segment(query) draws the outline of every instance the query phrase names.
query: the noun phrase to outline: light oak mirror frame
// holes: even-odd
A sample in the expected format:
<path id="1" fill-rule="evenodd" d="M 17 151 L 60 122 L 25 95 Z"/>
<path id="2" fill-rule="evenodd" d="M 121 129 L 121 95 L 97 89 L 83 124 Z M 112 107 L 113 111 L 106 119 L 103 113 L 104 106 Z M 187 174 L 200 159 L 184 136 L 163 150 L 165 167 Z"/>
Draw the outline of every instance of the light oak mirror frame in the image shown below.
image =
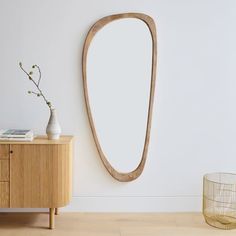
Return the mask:
<path id="1" fill-rule="evenodd" d="M 134 180 L 140 176 L 143 171 L 147 157 L 148 148 L 150 136 L 151 125 L 153 105 L 154 100 L 155 84 L 156 78 L 157 56 L 157 40 L 155 23 L 153 19 L 149 16 L 141 13 L 126 13 L 122 14 L 111 15 L 103 18 L 98 21 L 92 26 L 87 35 L 84 45 L 82 57 L 82 67 L 83 79 L 84 93 L 87 111 L 90 124 L 95 143 L 101 159 L 105 167 L 112 177 L 121 182 L 126 182 Z M 119 172 L 112 167 L 110 163 L 105 156 L 100 144 L 96 131 L 91 110 L 88 93 L 87 78 L 87 59 L 88 51 L 90 44 L 94 37 L 96 33 L 100 30 L 107 24 L 116 20 L 122 19 L 125 18 L 136 18 L 141 20 L 147 25 L 151 35 L 152 39 L 152 57 L 151 80 L 149 98 L 148 113 L 147 118 L 145 139 L 143 151 L 141 160 L 137 168 L 132 171 L 127 173 Z"/>

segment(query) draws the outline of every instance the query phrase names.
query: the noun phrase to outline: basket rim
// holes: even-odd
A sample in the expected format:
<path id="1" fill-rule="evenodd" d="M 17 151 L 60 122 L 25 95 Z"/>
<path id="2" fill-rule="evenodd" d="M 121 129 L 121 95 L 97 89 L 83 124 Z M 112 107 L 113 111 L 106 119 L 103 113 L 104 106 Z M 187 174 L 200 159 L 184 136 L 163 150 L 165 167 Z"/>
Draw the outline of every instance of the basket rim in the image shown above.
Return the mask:
<path id="1" fill-rule="evenodd" d="M 235 183 L 229 183 L 219 182 L 211 180 L 210 180 L 207 178 L 208 176 L 216 174 L 231 175 L 236 177 L 236 173 L 224 172 L 214 172 L 210 173 L 204 174 L 203 179 L 208 180 L 206 181 L 218 184 L 231 185 L 231 186 L 234 185 L 236 186 L 236 180 L 235 178 Z"/>

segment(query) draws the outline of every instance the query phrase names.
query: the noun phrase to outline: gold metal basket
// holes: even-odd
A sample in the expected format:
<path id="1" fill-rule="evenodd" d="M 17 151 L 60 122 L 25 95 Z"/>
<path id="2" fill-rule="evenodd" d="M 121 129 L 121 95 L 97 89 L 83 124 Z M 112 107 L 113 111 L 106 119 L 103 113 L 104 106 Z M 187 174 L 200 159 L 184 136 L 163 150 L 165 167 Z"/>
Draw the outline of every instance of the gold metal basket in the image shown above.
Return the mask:
<path id="1" fill-rule="evenodd" d="M 203 214 L 205 218 L 206 223 L 212 226 L 222 229 L 232 229 L 236 228 L 236 174 L 228 173 L 211 173 L 205 175 L 203 179 Z"/>

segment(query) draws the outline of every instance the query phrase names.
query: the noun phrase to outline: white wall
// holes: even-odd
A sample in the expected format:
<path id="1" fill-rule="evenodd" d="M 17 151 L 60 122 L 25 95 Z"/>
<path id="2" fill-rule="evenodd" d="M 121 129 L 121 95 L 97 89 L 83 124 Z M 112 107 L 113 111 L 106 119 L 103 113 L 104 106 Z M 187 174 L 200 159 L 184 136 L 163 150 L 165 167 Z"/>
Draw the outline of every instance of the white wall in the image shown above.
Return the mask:
<path id="1" fill-rule="evenodd" d="M 26 67 L 36 63 L 41 66 L 43 74 L 42 84 L 43 88 L 57 109 L 64 134 L 74 134 L 76 138 L 73 180 L 74 187 L 72 203 L 65 210 L 87 211 L 201 211 L 202 175 L 207 172 L 218 171 L 236 171 L 236 66 L 236 1 L 232 0 L 165 0 L 128 0 L 124 1 L 108 0 L 69 0 L 37 0 L 0 0 L 0 105 L 1 109 L 0 127 L 32 128 L 36 133 L 44 133 L 49 114 L 45 104 L 37 98 L 29 96 L 26 91 L 31 88 L 30 83 L 18 68 L 18 62 L 22 61 Z M 81 72 L 81 56 L 83 43 L 89 27 L 98 19 L 110 14 L 123 12 L 143 12 L 153 17 L 157 23 L 158 35 L 158 75 L 150 147 L 146 166 L 140 178 L 130 183 L 120 183 L 111 178 L 102 165 L 96 150 L 88 123 L 83 95 Z"/>

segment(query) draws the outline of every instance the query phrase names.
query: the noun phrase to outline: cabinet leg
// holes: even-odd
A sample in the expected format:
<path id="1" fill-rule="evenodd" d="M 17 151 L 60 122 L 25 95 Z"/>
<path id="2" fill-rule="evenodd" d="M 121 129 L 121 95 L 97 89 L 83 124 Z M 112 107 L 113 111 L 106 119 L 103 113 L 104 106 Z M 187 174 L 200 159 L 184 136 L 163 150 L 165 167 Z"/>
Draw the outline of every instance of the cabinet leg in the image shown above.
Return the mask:
<path id="1" fill-rule="evenodd" d="M 49 229 L 54 229 L 55 225 L 54 224 L 54 222 L 55 208 L 49 208 Z"/>
<path id="2" fill-rule="evenodd" d="M 59 215 L 59 208 L 55 208 L 55 215 Z"/>

